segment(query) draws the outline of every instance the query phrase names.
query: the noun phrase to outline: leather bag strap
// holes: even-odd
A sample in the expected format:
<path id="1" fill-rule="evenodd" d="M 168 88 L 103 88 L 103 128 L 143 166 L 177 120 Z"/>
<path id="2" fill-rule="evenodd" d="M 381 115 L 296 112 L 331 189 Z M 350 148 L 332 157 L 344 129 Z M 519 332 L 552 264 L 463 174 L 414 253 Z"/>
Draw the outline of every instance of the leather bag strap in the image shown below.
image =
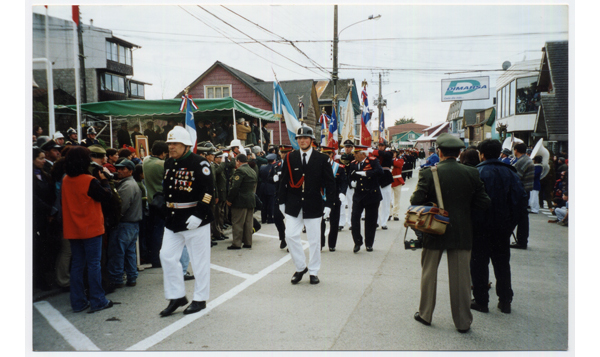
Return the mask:
<path id="1" fill-rule="evenodd" d="M 444 209 L 444 206 L 441 191 L 437 169 L 437 166 L 433 166 L 431 170 L 433 175 L 434 183 L 438 205 L 440 209 Z"/>

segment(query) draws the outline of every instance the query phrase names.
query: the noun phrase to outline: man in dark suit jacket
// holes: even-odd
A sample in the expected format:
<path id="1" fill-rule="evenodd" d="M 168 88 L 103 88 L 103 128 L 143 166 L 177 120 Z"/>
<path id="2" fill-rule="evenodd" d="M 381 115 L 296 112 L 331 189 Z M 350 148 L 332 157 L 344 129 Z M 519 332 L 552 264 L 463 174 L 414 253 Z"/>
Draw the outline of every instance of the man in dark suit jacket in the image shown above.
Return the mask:
<path id="1" fill-rule="evenodd" d="M 340 215 L 342 202 L 345 201 L 345 194 L 348 184 L 347 176 L 344 165 L 334 161 L 335 153 L 335 149 L 331 147 L 321 147 L 322 152 L 328 155 L 330 159 L 328 159 L 335 177 L 336 189 L 333 205 L 329 219 L 330 225 L 330 229 L 328 237 L 328 244 L 330 252 L 334 252 L 337 240 L 339 229 Z M 321 248 L 325 246 L 326 217 L 324 215 L 321 225 Z"/>
<path id="2" fill-rule="evenodd" d="M 336 190 L 334 177 L 327 156 L 312 149 L 314 138 L 312 127 L 302 126 L 298 129 L 296 136 L 300 150 L 293 151 L 287 155 L 283 164 L 278 195 L 279 208 L 285 214 L 286 224 L 286 241 L 291 255 L 296 267 L 296 272 L 291 280 L 292 284 L 297 284 L 305 273 L 309 271 L 311 284 L 319 284 L 317 274 L 320 267 L 320 225 L 322 214 L 329 214 L 333 205 Z M 305 226 L 309 243 L 309 261 L 307 265 L 300 237 L 303 225 Z M 321 191 L 325 192 L 326 199 L 324 202 Z"/>
<path id="3" fill-rule="evenodd" d="M 276 192 L 276 183 L 271 179 L 276 172 L 275 167 L 275 161 L 277 157 L 274 153 L 267 155 L 266 159 L 268 163 L 266 165 L 262 165 L 259 170 L 259 179 L 260 185 L 258 195 L 263 204 L 261 212 L 261 219 L 262 223 L 274 223 L 275 198 Z"/>
<path id="4" fill-rule="evenodd" d="M 381 189 L 379 185 L 379 179 L 383 174 L 383 170 L 377 158 L 370 156 L 366 146 L 361 145 L 357 145 L 355 151 L 355 156 L 356 160 L 351 163 L 348 170 L 349 172 L 350 185 L 354 188 L 352 207 L 351 226 L 352 235 L 355 245 L 353 250 L 356 254 L 360 249 L 363 243 L 363 238 L 361 234 L 361 226 L 360 221 L 363 210 L 365 211 L 365 233 L 364 242 L 368 252 L 373 251 L 373 246 L 377 222 L 379 205 L 382 198 Z"/>
<path id="5" fill-rule="evenodd" d="M 451 310 L 454 323 L 459 332 L 463 333 L 468 331 L 472 322 L 471 303 L 471 279 L 469 267 L 472 247 L 472 222 L 471 215 L 473 210 L 486 210 L 491 203 L 476 168 L 461 164 L 456 160 L 464 143 L 452 134 L 442 133 L 436 141 L 440 161 L 436 166 L 439 178 L 443 207 L 449 214 L 449 223 L 443 235 L 434 235 L 424 234 L 423 250 L 421 260 L 422 269 L 420 305 L 419 310 L 414 316 L 415 320 L 429 326 L 431 322 L 436 300 L 437 271 L 444 249 L 447 253 Z M 418 184 L 410 200 L 411 205 L 423 205 L 429 202 L 438 203 L 432 170 L 429 168 L 420 170 Z"/>

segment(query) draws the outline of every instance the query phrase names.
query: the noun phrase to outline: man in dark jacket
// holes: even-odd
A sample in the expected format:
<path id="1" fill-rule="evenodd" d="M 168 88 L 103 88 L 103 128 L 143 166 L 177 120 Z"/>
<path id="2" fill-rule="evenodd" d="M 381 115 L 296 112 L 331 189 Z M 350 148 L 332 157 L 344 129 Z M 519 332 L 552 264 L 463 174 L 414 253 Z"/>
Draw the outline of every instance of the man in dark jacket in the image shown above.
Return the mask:
<path id="1" fill-rule="evenodd" d="M 392 175 L 393 155 L 391 151 L 386 151 L 388 144 L 387 140 L 384 139 L 378 143 L 378 150 L 373 150 L 373 156 L 377 157 L 379 160 L 383 170 L 383 174 L 379 179 L 379 183 L 382 195 L 382 200 L 379 209 L 378 225 L 384 230 L 388 230 L 387 222 L 390 215 L 391 200 L 393 195 L 391 183 L 395 182 Z"/>
<path id="2" fill-rule="evenodd" d="M 326 218 L 329 218 L 330 228 L 328 236 L 328 246 L 330 251 L 334 253 L 338 236 L 340 220 L 340 215 L 342 203 L 346 200 L 345 193 L 348 186 L 348 180 L 344 165 L 334 161 L 335 153 L 335 149 L 331 147 L 322 147 L 322 152 L 329 156 L 329 162 L 333 171 L 336 185 L 336 193 L 334 196 L 333 206 L 329 217 L 324 216 L 321 225 L 321 248 L 325 246 Z"/>
<path id="3" fill-rule="evenodd" d="M 127 122 L 123 122 L 121 125 L 121 129 L 117 131 L 117 139 L 119 147 L 119 148 L 123 148 L 125 146 L 132 146 L 132 144 L 130 136 L 127 127 Z"/>
<path id="4" fill-rule="evenodd" d="M 472 322 L 472 314 L 470 310 L 471 279 L 469 268 L 472 244 L 472 222 L 471 215 L 473 210 L 484 210 L 489 207 L 490 201 L 476 168 L 463 165 L 456 161 L 464 144 L 459 138 L 444 132 L 436 140 L 440 161 L 437 165 L 443 206 L 438 203 L 432 170 L 428 168 L 419 171 L 418 184 L 410 200 L 411 205 L 423 205 L 433 201 L 449 213 L 449 223 L 444 234 L 439 236 L 424 234 L 423 250 L 421 260 L 422 269 L 421 284 L 421 293 L 419 310 L 414 316 L 415 320 L 428 326 L 431 324 L 436 299 L 437 273 L 442 254 L 446 249 L 447 255 L 451 310 L 454 323 L 459 332 L 463 333 L 468 331 Z"/>
<path id="5" fill-rule="evenodd" d="M 276 172 L 275 167 L 275 161 L 277 157 L 275 154 L 270 154 L 266 156 L 267 164 L 260 167 L 259 172 L 260 187 L 258 195 L 263 204 L 261 212 L 261 219 L 262 223 L 274 223 L 275 200 L 276 190 L 276 183 L 271 179 Z"/>
<path id="6" fill-rule="evenodd" d="M 233 240 L 231 245 L 226 249 L 233 250 L 242 248 L 251 248 L 252 244 L 253 222 L 253 213 L 256 206 L 255 196 L 255 192 L 258 179 L 256 173 L 248 164 L 248 157 L 244 154 L 240 154 L 236 156 L 236 170 L 233 177 L 231 187 L 226 202 L 227 206 L 231 207 L 232 217 Z"/>
<path id="7" fill-rule="evenodd" d="M 518 221 L 518 215 L 523 213 L 523 209 L 527 207 L 527 195 L 514 167 L 497 159 L 500 153 L 502 145 L 499 140 L 487 139 L 479 144 L 477 148 L 482 162 L 477 167 L 486 192 L 492 201 L 489 210 L 475 212 L 474 217 L 472 254 L 470 265 L 474 299 L 471 304 L 471 309 L 483 312 L 488 312 L 489 295 L 488 291 L 489 271 L 489 262 L 491 258 L 496 280 L 496 292 L 499 299 L 498 308 L 505 313 L 510 313 L 513 294 L 511 283 L 510 260 L 510 237 Z"/>

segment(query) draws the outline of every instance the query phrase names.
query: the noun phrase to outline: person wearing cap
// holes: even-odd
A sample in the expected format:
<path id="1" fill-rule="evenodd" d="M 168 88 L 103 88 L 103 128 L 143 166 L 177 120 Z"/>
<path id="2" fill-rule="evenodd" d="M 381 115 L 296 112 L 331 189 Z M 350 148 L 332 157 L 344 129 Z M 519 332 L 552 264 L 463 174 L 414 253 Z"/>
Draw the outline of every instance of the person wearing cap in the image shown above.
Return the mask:
<path id="1" fill-rule="evenodd" d="M 215 203 L 213 207 L 213 212 L 215 221 L 215 227 L 219 234 L 218 236 L 212 235 L 217 240 L 221 240 L 228 239 L 228 237 L 224 235 L 224 217 L 227 195 L 226 163 L 222 160 L 225 155 L 222 151 L 214 151 L 214 160 L 211 164 L 211 170 L 213 173 L 215 185 L 215 190 L 216 194 Z"/>
<path id="2" fill-rule="evenodd" d="M 161 317 L 170 315 L 179 307 L 188 304 L 180 260 L 185 245 L 190 256 L 195 279 L 193 302 L 184 310 L 184 314 L 197 313 L 206 307 L 206 301 L 209 297 L 210 287 L 210 250 L 211 246 L 210 231 L 210 222 L 214 219 L 210 207 L 214 186 L 209 162 L 202 156 L 195 154 L 191 151 L 192 144 L 189 132 L 181 126 L 177 126 L 169 132 L 167 139 L 169 150 L 169 158 L 165 163 L 165 173 L 163 183 L 163 190 L 166 203 L 166 219 L 163 239 L 160 255 L 165 293 L 165 297 L 169 302 L 168 306 L 160 313 Z"/>
<path id="3" fill-rule="evenodd" d="M 229 250 L 237 250 L 243 248 L 252 248 L 253 220 L 253 215 L 256 205 L 255 194 L 258 178 L 255 171 L 248 165 L 248 157 L 244 154 L 236 155 L 236 170 L 232 179 L 230 190 L 227 197 L 226 205 L 231 209 L 233 241 L 231 245 L 226 248 Z"/>
<path id="4" fill-rule="evenodd" d="M 513 151 L 515 159 L 514 159 L 512 164 L 515 168 L 525 190 L 529 196 L 533 188 L 535 169 L 532 159 L 526 154 L 527 146 L 523 143 L 518 143 L 514 145 Z M 529 233 L 529 221 L 527 207 L 519 216 L 519 220 L 516 235 L 516 243 L 511 244 L 510 248 L 523 249 L 527 249 Z"/>
<path id="5" fill-rule="evenodd" d="M 60 131 L 58 131 L 53 135 L 53 140 L 59 145 L 64 147 L 65 139 L 63 135 Z"/>
<path id="6" fill-rule="evenodd" d="M 420 170 L 417 186 L 410 200 L 411 205 L 425 205 L 432 202 L 448 211 L 450 223 L 443 235 L 434 235 L 424 234 L 423 249 L 421 257 L 422 268 L 420 302 L 418 311 L 414 316 L 415 320 L 427 326 L 431 324 L 436 300 L 437 278 L 438 268 L 443 252 L 447 253 L 451 311 L 455 327 L 463 334 L 470 329 L 473 317 L 470 310 L 471 302 L 471 280 L 469 267 L 473 237 L 472 232 L 472 211 L 485 210 L 490 206 L 490 201 L 476 168 L 460 164 L 456 159 L 464 145 L 463 141 L 449 133 L 443 133 L 435 140 L 440 161 L 436 167 L 439 177 L 443 206 L 438 202 L 432 170 L 428 168 Z"/>
<path id="7" fill-rule="evenodd" d="M 126 286 L 135 286 L 138 274 L 137 265 L 136 243 L 139 232 L 139 223 L 142 219 L 142 194 L 140 189 L 133 177 L 133 173 L 135 169 L 135 164 L 131 161 L 126 159 L 115 165 L 119 174 L 120 180 L 117 184 L 117 190 L 121 199 L 121 218 L 115 229 L 113 229 L 108 240 L 107 257 L 107 264 L 108 278 L 111 285 L 116 288 L 124 287 L 123 276 L 125 271 L 127 278 Z"/>
<path id="8" fill-rule="evenodd" d="M 88 147 L 92 145 L 98 145 L 100 144 L 98 140 L 96 138 L 97 133 L 94 127 L 90 126 L 87 130 L 87 136 L 86 138 L 82 140 L 80 144 L 83 146 Z"/>
<path id="9" fill-rule="evenodd" d="M 296 271 L 291 280 L 292 284 L 297 284 L 305 273 L 309 272 L 311 284 L 319 284 L 319 279 L 317 275 L 321 265 L 320 244 L 321 217 L 330 214 L 336 194 L 335 181 L 327 156 L 314 150 L 311 144 L 315 140 L 313 129 L 303 125 L 296 131 L 296 139 L 300 149 L 287 154 L 283 165 L 278 196 L 279 209 L 285 214 L 286 226 L 286 242 L 295 265 Z M 300 238 L 303 226 L 306 227 L 307 237 L 309 244 L 309 259 L 307 267 L 304 251 Z M 324 202 L 321 191 L 326 197 Z"/>
<path id="10" fill-rule="evenodd" d="M 285 157 L 289 152 L 293 151 L 293 147 L 290 145 L 282 145 L 279 147 L 278 154 L 279 156 L 276 161 L 274 169 L 274 173 L 271 180 L 276 186 L 276 192 L 279 193 L 280 182 L 279 178 L 281 177 L 283 168 L 282 164 Z M 285 230 L 286 228 L 284 220 L 284 214 L 277 207 L 274 211 L 274 222 L 278 232 L 280 243 L 280 249 L 284 249 L 287 247 L 287 243 L 285 239 Z"/>
<path id="11" fill-rule="evenodd" d="M 240 118 L 238 119 L 237 120 L 237 124 L 235 128 L 237 134 L 237 138 L 240 142 L 243 147 L 244 145 L 245 147 L 248 134 L 251 132 L 251 128 L 247 125 L 247 123 L 244 118 Z"/>
<path id="12" fill-rule="evenodd" d="M 440 159 L 436 152 L 436 150 L 433 146 L 428 148 L 430 155 L 426 160 L 425 164 L 424 164 L 420 166 L 421 168 L 430 167 L 436 165 L 440 160 Z"/>
<path id="13" fill-rule="evenodd" d="M 510 313 L 513 294 L 511 282 L 510 255 L 510 241 L 512 233 L 518 221 L 518 216 L 527 205 L 527 195 L 517 175 L 514 167 L 498 159 L 502 146 L 501 142 L 495 139 L 487 139 L 478 144 L 477 149 L 481 162 L 476 167 L 484 184 L 485 190 L 491 201 L 490 209 L 483 211 L 475 211 L 473 218 L 473 241 L 470 265 L 473 295 L 474 298 L 471 303 L 471 309 L 483 312 L 489 312 L 488 304 L 489 300 L 489 264 L 491 259 L 496 279 L 496 293 L 498 297 L 498 307 L 502 313 Z"/>
<path id="14" fill-rule="evenodd" d="M 381 139 L 378 144 L 378 150 L 373 150 L 373 156 L 377 157 L 379 160 L 383 170 L 383 174 L 379 179 L 379 183 L 382 195 L 382 200 L 379 207 L 378 224 L 383 230 L 388 230 L 387 222 L 391 217 L 390 213 L 392 197 L 393 193 L 391 184 L 395 181 L 392 174 L 393 159 L 393 155 L 391 151 L 386 151 L 388 144 L 387 140 Z"/>
<path id="15" fill-rule="evenodd" d="M 127 121 L 121 123 L 121 126 L 117 133 L 117 140 L 119 144 L 119 147 L 122 148 L 128 146 L 132 146 L 132 142 L 129 134 Z"/>
<path id="16" fill-rule="evenodd" d="M 154 128 L 154 123 L 153 121 L 150 121 L 146 122 L 146 128 L 142 134 L 148 138 L 148 144 L 150 148 L 151 148 L 154 142 L 154 141 L 158 140 L 158 135 L 153 128 Z"/>
<path id="17" fill-rule="evenodd" d="M 325 246 L 326 219 L 329 218 L 330 226 L 330 230 L 327 238 L 328 247 L 331 252 L 335 251 L 340 224 L 340 214 L 342 202 L 346 200 L 345 194 L 348 184 L 348 180 L 344 165 L 339 163 L 334 160 L 335 154 L 335 149 L 331 147 L 322 147 L 322 152 L 329 156 L 329 163 L 331 166 L 335 180 L 336 186 L 336 193 L 334 196 L 333 206 L 329 217 L 324 216 L 321 222 L 321 249 Z"/>
<path id="18" fill-rule="evenodd" d="M 272 179 L 276 172 L 275 168 L 277 163 L 275 163 L 277 156 L 274 154 L 270 154 L 266 156 L 267 164 L 260 167 L 259 172 L 259 177 L 260 185 L 258 191 L 258 195 L 263 204 L 261 212 L 261 224 L 270 223 L 274 223 L 275 206 L 276 184 Z"/>
<path id="19" fill-rule="evenodd" d="M 51 169 L 54 164 L 61 156 L 60 150 L 63 148 L 59 145 L 52 139 L 45 142 L 40 148 L 40 149 L 44 151 L 45 155 L 44 171 L 49 174 Z"/>
<path id="20" fill-rule="evenodd" d="M 354 192 L 354 188 L 348 184 L 347 189 L 345 193 L 345 200 L 341 202 L 342 206 L 341 205 L 340 222 L 339 230 L 340 232 L 347 223 L 351 229 L 352 200 Z M 352 140 L 348 139 L 343 143 L 344 147 L 339 161 L 347 168 L 354 159 L 354 144 Z M 346 209 L 347 208 L 348 212 L 346 215 Z M 346 170 L 347 175 L 349 170 Z"/>
<path id="21" fill-rule="evenodd" d="M 75 146 L 79 145 L 78 141 L 77 140 L 77 132 L 75 129 L 71 128 L 70 127 L 67 131 L 67 139 L 65 142 L 65 146 L 70 145 L 75 145 Z"/>
<path id="22" fill-rule="evenodd" d="M 506 148 L 501 151 L 500 160 L 504 163 L 508 164 L 509 166 L 511 163 L 511 157 L 510 159 L 511 151 L 507 148 Z"/>
<path id="23" fill-rule="evenodd" d="M 211 210 L 215 219 L 210 223 L 211 237 L 211 247 L 217 245 L 218 245 L 217 241 L 222 240 L 222 232 L 217 226 L 217 222 L 216 218 L 215 209 L 218 198 L 216 191 L 216 178 L 214 170 L 212 165 L 215 158 L 216 150 L 210 141 L 205 141 L 197 144 L 197 153 L 204 156 L 211 165 L 211 175 L 215 189 L 215 190 L 212 194 L 212 199 L 210 203 Z M 185 268 L 187 269 L 187 265 Z"/>
<path id="24" fill-rule="evenodd" d="M 352 206 L 351 227 L 352 237 L 355 245 L 352 252 L 357 253 L 364 242 L 361 234 L 361 226 L 360 222 L 363 211 L 365 212 L 365 228 L 364 243 L 366 247 L 367 252 L 372 252 L 377 224 L 379 206 L 382 199 L 381 189 L 379 185 L 379 179 L 383 174 L 383 170 L 377 158 L 369 155 L 370 150 L 367 146 L 357 145 L 355 148 L 355 159 L 349 166 L 349 183 L 355 190 L 353 195 Z"/>
<path id="25" fill-rule="evenodd" d="M 404 161 L 400 154 L 397 150 L 393 150 L 392 172 L 392 176 L 395 181 L 391 184 L 393 193 L 393 200 L 392 215 L 394 221 L 399 221 L 401 213 L 400 208 L 400 203 L 402 188 L 405 184 L 403 177 L 402 170 L 404 165 Z"/>

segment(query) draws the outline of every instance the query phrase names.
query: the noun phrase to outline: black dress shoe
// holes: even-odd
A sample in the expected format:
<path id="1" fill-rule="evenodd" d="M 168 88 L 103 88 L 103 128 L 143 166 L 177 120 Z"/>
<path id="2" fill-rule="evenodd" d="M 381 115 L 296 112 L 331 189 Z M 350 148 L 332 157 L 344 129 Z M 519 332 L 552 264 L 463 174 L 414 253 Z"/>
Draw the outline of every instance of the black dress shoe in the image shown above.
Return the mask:
<path id="1" fill-rule="evenodd" d="M 314 285 L 319 283 L 320 282 L 318 277 L 315 275 L 310 275 L 310 284 L 313 284 Z"/>
<path id="2" fill-rule="evenodd" d="M 218 243 L 214 241 L 211 241 L 211 247 L 216 246 Z"/>
<path id="3" fill-rule="evenodd" d="M 414 319 L 419 322 L 427 326 L 430 326 L 431 324 L 431 323 L 426 321 L 421 317 L 420 316 L 418 312 L 416 312 L 414 316 Z"/>
<path id="4" fill-rule="evenodd" d="M 398 217 L 394 217 L 393 220 L 395 221 L 399 221 L 399 218 Z"/>
<path id="5" fill-rule="evenodd" d="M 293 284 L 296 284 L 301 281 L 302 278 L 304 274 L 308 272 L 308 268 L 305 268 L 303 271 L 299 272 L 295 272 L 291 280 L 292 285 Z"/>
<path id="6" fill-rule="evenodd" d="M 335 250 L 335 247 L 330 247 L 329 250 L 331 252 L 335 252 L 336 248 Z"/>
<path id="7" fill-rule="evenodd" d="M 164 317 L 172 314 L 178 307 L 186 305 L 188 302 L 187 298 L 184 295 L 184 297 L 176 299 L 172 299 L 167 307 L 162 311 L 160 313 L 161 316 Z"/>
<path id="8" fill-rule="evenodd" d="M 232 246 L 228 246 L 227 249 L 230 250 L 240 250 L 241 248 L 242 247 L 238 247 L 231 245 Z"/>
<path id="9" fill-rule="evenodd" d="M 458 332 L 462 333 L 466 333 L 470 330 L 470 326 L 469 328 L 461 330 L 462 329 L 458 329 L 457 328 Z"/>
<path id="10" fill-rule="evenodd" d="M 344 227 L 343 226 L 339 226 L 338 229 L 338 231 L 342 231 Z"/>
<path id="11" fill-rule="evenodd" d="M 518 244 L 516 243 L 512 243 L 510 246 L 510 248 L 519 249 L 527 249 L 527 246 Z"/>
<path id="12" fill-rule="evenodd" d="M 250 249 L 252 246 L 251 245 L 247 245 L 245 244 L 241 247 L 244 248 Z"/>
<path id="13" fill-rule="evenodd" d="M 304 227 L 303 226 L 302 233 L 306 233 L 306 228 Z"/>
<path id="14" fill-rule="evenodd" d="M 285 240 L 286 239 L 282 240 L 281 239 L 280 245 L 280 249 L 283 249 L 287 247 L 287 244 Z"/>
<path id="15" fill-rule="evenodd" d="M 502 313 L 509 314 L 511 313 L 511 303 L 509 302 L 499 302 L 498 305 L 498 307 Z"/>
<path id="16" fill-rule="evenodd" d="M 359 245 L 355 245 L 353 251 L 355 253 L 357 253 L 360 249 L 361 246 Z"/>
<path id="17" fill-rule="evenodd" d="M 194 275 L 193 275 L 188 272 L 187 271 L 185 275 L 184 273 L 184 281 L 194 280 L 195 279 Z"/>
<path id="18" fill-rule="evenodd" d="M 206 308 L 206 302 L 204 301 L 192 301 L 192 303 L 184 310 L 183 314 L 190 314 L 198 312 Z"/>
<path id="19" fill-rule="evenodd" d="M 392 216 L 389 216 L 388 219 L 389 222 L 392 218 Z"/>
<path id="20" fill-rule="evenodd" d="M 366 247 L 366 251 L 368 252 L 372 252 L 373 250 L 373 248 L 371 247 Z"/>
<path id="21" fill-rule="evenodd" d="M 382 230 L 386 230 L 389 228 L 386 226 L 382 226 Z"/>
<path id="22" fill-rule="evenodd" d="M 474 310 L 486 313 L 490 311 L 489 310 L 488 306 L 478 304 L 475 300 L 476 299 L 472 299 L 471 302 L 470 308 L 473 310 Z"/>

